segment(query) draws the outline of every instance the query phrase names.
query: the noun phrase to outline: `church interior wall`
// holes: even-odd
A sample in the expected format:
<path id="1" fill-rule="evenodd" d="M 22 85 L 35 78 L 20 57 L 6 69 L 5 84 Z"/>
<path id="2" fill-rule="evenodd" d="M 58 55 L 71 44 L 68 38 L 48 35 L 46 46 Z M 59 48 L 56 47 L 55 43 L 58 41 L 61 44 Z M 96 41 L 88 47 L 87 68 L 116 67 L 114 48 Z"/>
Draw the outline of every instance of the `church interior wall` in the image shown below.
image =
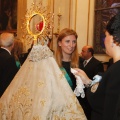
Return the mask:
<path id="1" fill-rule="evenodd" d="M 78 34 L 78 49 L 79 53 L 80 53 L 83 46 L 86 45 L 92 45 L 93 47 L 94 37 L 93 39 L 94 29 L 94 6 L 95 0 L 44 0 L 43 5 L 46 5 L 50 7 L 52 13 L 53 11 L 54 15 L 54 24 L 53 33 L 52 39 L 53 37 L 53 41 L 52 45 L 53 49 L 57 49 L 55 47 L 57 38 L 54 34 L 54 33 L 58 32 L 64 28 L 68 27 L 74 29 Z M 22 33 L 20 29 L 22 22 L 21 23 L 21 19 L 25 14 L 27 8 L 29 10 L 30 7 L 33 2 L 37 5 L 39 4 L 40 0 L 18 0 L 18 26 L 17 33 L 18 37 L 22 39 Z M 101 55 L 102 54 L 95 54 L 95 57 L 99 59 L 101 61 L 108 61 L 109 58 L 110 57 L 105 54 Z M 24 53 L 30 46 L 31 45 L 24 44 Z M 58 25 L 58 16 L 59 12 L 61 14 L 60 19 L 60 25 Z M 25 43 L 25 40 L 23 40 L 23 43 Z"/>

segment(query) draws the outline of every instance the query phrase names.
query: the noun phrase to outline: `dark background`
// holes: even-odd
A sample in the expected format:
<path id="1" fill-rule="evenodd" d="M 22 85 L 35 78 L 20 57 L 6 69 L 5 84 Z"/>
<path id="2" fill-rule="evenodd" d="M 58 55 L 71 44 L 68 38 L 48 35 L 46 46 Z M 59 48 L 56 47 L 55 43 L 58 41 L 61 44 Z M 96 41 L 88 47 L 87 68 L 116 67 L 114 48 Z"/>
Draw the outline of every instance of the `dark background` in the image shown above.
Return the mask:
<path id="1" fill-rule="evenodd" d="M 115 15 L 119 10 L 120 12 L 120 0 L 95 0 L 95 17 L 94 21 L 95 19 L 94 28 L 94 48 L 95 54 L 105 54 L 104 48 L 104 44 L 105 34 L 104 35 L 106 25 L 110 18 Z"/>
<path id="2" fill-rule="evenodd" d="M 6 30 L 10 31 L 18 29 L 17 28 L 17 0 L 0 0 L 0 31 L 5 31 Z"/>

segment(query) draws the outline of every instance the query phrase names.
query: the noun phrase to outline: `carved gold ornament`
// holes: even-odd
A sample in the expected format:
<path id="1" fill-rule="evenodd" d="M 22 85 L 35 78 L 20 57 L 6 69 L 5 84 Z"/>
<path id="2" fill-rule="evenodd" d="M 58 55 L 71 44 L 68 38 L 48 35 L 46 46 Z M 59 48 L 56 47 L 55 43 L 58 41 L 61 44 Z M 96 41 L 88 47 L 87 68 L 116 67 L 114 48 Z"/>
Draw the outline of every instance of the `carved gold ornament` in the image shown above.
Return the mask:
<path id="1" fill-rule="evenodd" d="M 37 44 L 39 42 L 41 42 L 41 45 L 43 42 L 43 45 L 46 39 L 47 41 L 48 36 L 51 34 L 53 22 L 53 14 L 48 11 L 51 11 L 47 8 L 49 7 L 45 7 L 42 5 L 42 1 L 37 5 L 36 6 L 33 2 L 30 9 L 26 11 L 26 14 L 24 20 L 23 18 L 23 23 L 21 28 L 23 32 L 23 36 L 22 36 L 25 41 L 26 39 L 28 44 L 29 43 L 34 40 L 34 43 Z"/>

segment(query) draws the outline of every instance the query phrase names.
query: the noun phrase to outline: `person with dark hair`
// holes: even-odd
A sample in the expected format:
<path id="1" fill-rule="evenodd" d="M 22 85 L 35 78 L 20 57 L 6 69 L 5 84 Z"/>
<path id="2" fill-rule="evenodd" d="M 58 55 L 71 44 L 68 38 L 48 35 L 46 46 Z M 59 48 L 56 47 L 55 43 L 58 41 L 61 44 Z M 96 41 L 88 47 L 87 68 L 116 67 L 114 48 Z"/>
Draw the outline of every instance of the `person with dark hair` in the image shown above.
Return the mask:
<path id="1" fill-rule="evenodd" d="M 84 84 L 88 87 L 87 92 L 87 97 L 90 104 L 92 108 L 92 113 L 91 120 L 120 120 L 120 71 L 119 73 L 120 69 L 120 12 L 113 17 L 111 18 L 106 27 L 105 35 L 106 35 L 104 42 L 106 50 L 106 52 L 109 56 L 113 58 L 113 63 L 102 76 L 99 76 L 97 75 L 93 82 L 90 78 L 89 78 L 83 70 L 76 68 L 77 72 L 75 74 L 80 76 Z"/>

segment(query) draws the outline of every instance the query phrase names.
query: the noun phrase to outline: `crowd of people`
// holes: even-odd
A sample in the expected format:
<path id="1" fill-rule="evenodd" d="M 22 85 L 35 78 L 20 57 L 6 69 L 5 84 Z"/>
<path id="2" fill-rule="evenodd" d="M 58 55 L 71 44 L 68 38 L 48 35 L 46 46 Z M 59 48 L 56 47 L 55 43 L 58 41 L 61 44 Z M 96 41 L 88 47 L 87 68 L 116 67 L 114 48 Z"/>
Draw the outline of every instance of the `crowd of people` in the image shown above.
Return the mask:
<path id="1" fill-rule="evenodd" d="M 2 33 L 0 36 L 0 98 L 0 104 L 4 104 L 2 105 L 7 109 L 2 116 L 3 107 L 0 108 L 0 117 L 1 119 L 5 116 L 11 120 L 12 118 L 17 119 L 17 114 L 19 114 L 19 109 L 13 116 L 12 112 L 18 107 L 18 103 L 12 103 L 13 97 L 19 94 L 21 95 L 26 94 L 26 96 L 22 97 L 19 102 L 24 102 L 21 100 L 31 98 L 31 106 L 30 107 L 31 113 L 24 117 L 26 119 L 38 118 L 49 119 L 67 119 L 94 120 L 119 120 L 120 118 L 119 112 L 120 108 L 120 94 L 119 90 L 120 78 L 119 72 L 120 56 L 120 12 L 118 14 L 112 17 L 108 23 L 105 30 L 105 38 L 104 45 L 105 43 L 106 52 L 111 58 L 112 64 L 109 65 L 107 70 L 105 72 L 102 62 L 94 57 L 94 50 L 92 46 L 88 45 L 84 46 L 81 50 L 81 54 L 79 57 L 78 50 L 77 40 L 78 36 L 75 30 L 67 28 L 61 30 L 57 38 L 57 47 L 56 51 L 52 52 L 47 46 L 37 45 L 32 45 L 30 52 L 25 62 L 22 66 L 18 57 L 22 54 L 22 45 L 18 44 L 20 40 L 15 39 L 13 33 Z M 80 96 L 75 96 L 74 92 L 77 83 L 75 75 L 79 76 L 84 84 L 85 98 L 81 98 Z M 74 75 L 71 71 L 71 68 L 75 68 L 76 72 Z M 28 91 L 23 90 L 23 93 L 18 91 L 24 87 Z M 39 102 L 43 103 L 42 104 L 42 110 L 40 107 Z M 24 119 L 22 114 L 20 119 Z M 10 104 L 10 108 L 6 107 Z M 37 106 L 36 110 L 33 108 Z M 39 115 L 35 117 L 34 114 Z M 36 106 L 37 102 L 39 104 Z M 38 116 L 43 115 L 44 116 Z"/>

